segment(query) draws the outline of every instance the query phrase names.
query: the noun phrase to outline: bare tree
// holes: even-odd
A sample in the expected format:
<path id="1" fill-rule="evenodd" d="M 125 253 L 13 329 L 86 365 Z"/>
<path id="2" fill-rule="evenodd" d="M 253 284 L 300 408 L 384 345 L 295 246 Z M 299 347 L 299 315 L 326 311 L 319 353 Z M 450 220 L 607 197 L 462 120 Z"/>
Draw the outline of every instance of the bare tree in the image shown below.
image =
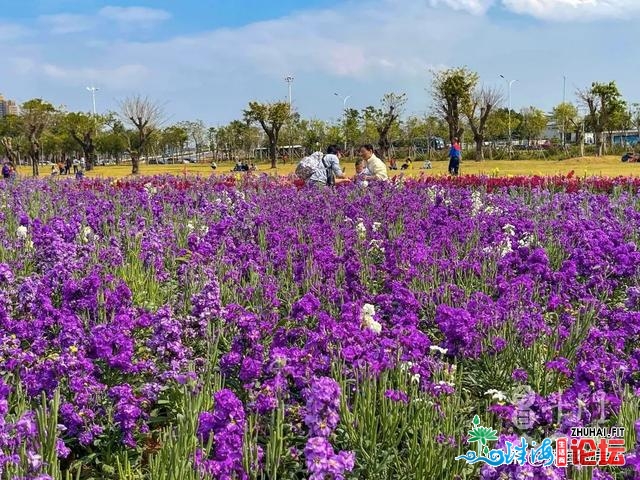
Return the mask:
<path id="1" fill-rule="evenodd" d="M 464 113 L 467 118 L 476 146 L 476 161 L 484 160 L 484 144 L 486 125 L 491 113 L 500 105 L 503 100 L 503 95 L 499 89 L 484 86 L 473 91 L 468 101 L 464 106 Z"/>
<path id="2" fill-rule="evenodd" d="M 138 174 L 140 158 L 144 152 L 152 135 L 159 127 L 163 119 L 162 107 L 145 97 L 137 96 L 133 96 L 128 98 L 121 102 L 120 106 L 122 119 L 134 128 L 134 132 L 127 136 L 127 151 L 131 158 L 133 175 Z"/>
<path id="3" fill-rule="evenodd" d="M 54 117 L 55 109 L 53 105 L 41 99 L 33 99 L 24 103 L 21 109 L 22 123 L 25 135 L 29 143 L 29 149 L 28 153 L 32 164 L 32 173 L 36 178 L 39 174 L 39 164 L 42 150 L 41 139 L 44 132 L 52 124 Z"/>
<path id="4" fill-rule="evenodd" d="M 397 127 L 399 118 L 402 113 L 407 100 L 406 94 L 386 93 L 381 101 L 381 108 L 367 107 L 364 112 L 365 121 L 370 120 L 373 124 L 378 134 L 378 143 L 383 159 L 388 158 L 389 150 L 391 146 L 391 142 L 389 138 L 390 133 L 393 127 Z"/>

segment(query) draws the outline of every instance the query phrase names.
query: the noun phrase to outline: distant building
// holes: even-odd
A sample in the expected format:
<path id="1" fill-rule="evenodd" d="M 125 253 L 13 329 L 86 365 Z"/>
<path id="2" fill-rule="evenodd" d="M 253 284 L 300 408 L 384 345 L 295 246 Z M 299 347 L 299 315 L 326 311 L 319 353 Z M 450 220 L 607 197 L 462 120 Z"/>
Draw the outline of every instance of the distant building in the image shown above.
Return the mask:
<path id="1" fill-rule="evenodd" d="M 4 97 L 0 94 L 0 118 L 9 115 L 18 115 L 19 111 L 17 104 L 13 101 L 4 99 Z"/>
<path id="2" fill-rule="evenodd" d="M 547 140 L 557 140 L 560 144 L 562 141 L 562 126 L 553 121 L 547 123 L 547 126 L 543 134 L 543 138 Z M 573 125 L 566 125 L 565 141 L 567 143 L 576 143 L 579 138 Z M 593 133 L 588 131 L 584 133 L 585 143 L 588 144 L 594 144 L 595 142 Z"/>

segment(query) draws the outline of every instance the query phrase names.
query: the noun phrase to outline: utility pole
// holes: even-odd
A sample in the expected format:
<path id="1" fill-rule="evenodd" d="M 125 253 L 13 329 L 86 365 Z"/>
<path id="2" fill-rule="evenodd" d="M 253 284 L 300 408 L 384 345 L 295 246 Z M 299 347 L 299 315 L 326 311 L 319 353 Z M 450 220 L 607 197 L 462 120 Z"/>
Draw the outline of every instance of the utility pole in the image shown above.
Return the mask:
<path id="1" fill-rule="evenodd" d="M 512 85 L 518 80 L 514 80 L 508 81 L 504 75 L 500 74 L 499 76 L 504 79 L 507 83 L 508 87 L 508 133 L 509 137 L 508 150 L 509 159 L 511 159 L 512 153 L 512 142 L 511 121 L 511 111 L 512 107 L 511 96 Z"/>
<path id="2" fill-rule="evenodd" d="M 86 87 L 86 88 L 92 95 L 93 111 L 93 115 L 96 116 L 96 93 L 99 89 L 93 86 L 89 87 Z"/>
<path id="3" fill-rule="evenodd" d="M 343 98 L 343 117 L 345 133 L 344 149 L 346 155 L 347 145 L 347 123 L 346 106 L 348 99 L 352 96 L 348 95 Z M 339 93 L 335 92 L 334 95 L 340 97 Z"/>
<path id="4" fill-rule="evenodd" d="M 290 134 L 294 131 L 291 124 L 292 102 L 292 85 L 294 78 L 292 75 L 287 75 L 284 80 L 288 85 L 288 90 L 289 112 L 289 116 L 288 120 L 289 122 L 289 128 Z M 292 159 L 292 145 L 289 145 L 289 158 Z M 289 143 L 293 143 L 292 140 L 292 135 L 289 139 Z"/>
<path id="5" fill-rule="evenodd" d="M 567 149 L 566 148 L 566 117 L 563 113 L 562 137 L 562 142 L 563 150 Z M 563 109 L 564 109 L 566 102 L 566 76 L 563 76 Z"/>

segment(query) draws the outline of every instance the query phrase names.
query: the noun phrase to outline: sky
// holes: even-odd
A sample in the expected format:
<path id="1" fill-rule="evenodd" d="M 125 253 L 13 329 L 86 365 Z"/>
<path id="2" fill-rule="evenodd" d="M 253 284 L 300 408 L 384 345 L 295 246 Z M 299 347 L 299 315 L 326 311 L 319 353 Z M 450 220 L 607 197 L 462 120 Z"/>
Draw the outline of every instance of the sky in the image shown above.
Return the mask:
<path id="1" fill-rule="evenodd" d="M 563 100 L 574 101 L 576 89 L 588 86 L 594 81 L 616 81 L 629 103 L 640 102 L 640 66 L 634 59 L 635 29 L 640 16 L 640 0 L 153 0 L 1 0 L 0 21 L 1 95 L 20 102 L 39 97 L 70 110 L 91 111 L 91 95 L 85 87 L 95 85 L 98 112 L 115 111 L 123 98 L 140 93 L 163 105 L 167 123 L 200 118 L 213 127 L 239 118 L 250 99 L 267 102 L 288 99 L 286 76 L 293 75 L 292 92 L 294 108 L 304 117 L 336 120 L 342 113 L 344 97 L 348 96 L 346 107 L 359 108 L 377 104 L 386 92 L 407 93 L 406 115 L 423 115 L 433 109 L 429 88 L 434 70 L 464 65 L 480 74 L 484 85 L 502 88 L 508 99 L 506 83 L 499 75 L 514 80 L 511 99 L 513 109 L 534 105 L 547 111 Z"/>

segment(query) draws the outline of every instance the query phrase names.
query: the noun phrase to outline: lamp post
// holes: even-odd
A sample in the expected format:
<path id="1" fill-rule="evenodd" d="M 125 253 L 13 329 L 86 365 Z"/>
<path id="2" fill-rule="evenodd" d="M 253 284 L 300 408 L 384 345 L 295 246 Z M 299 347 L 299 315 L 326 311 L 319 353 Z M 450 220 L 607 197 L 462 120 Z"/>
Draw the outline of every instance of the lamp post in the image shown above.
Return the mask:
<path id="1" fill-rule="evenodd" d="M 95 117 L 96 113 L 96 93 L 99 89 L 93 86 L 85 88 L 92 94 L 93 114 Z"/>
<path id="2" fill-rule="evenodd" d="M 285 82 L 287 82 L 288 86 L 288 94 L 289 108 L 291 114 L 292 102 L 292 85 L 294 78 L 293 76 L 289 75 L 284 78 Z"/>
<path id="3" fill-rule="evenodd" d="M 291 75 L 287 75 L 284 79 L 288 86 L 288 90 L 289 112 L 289 127 L 290 133 L 292 133 L 293 129 L 291 126 L 292 100 L 292 84 L 295 78 Z M 292 147 L 290 144 L 289 149 L 289 158 L 293 157 L 292 156 Z M 293 143 L 291 136 L 289 139 L 289 143 Z"/>
<path id="4" fill-rule="evenodd" d="M 512 85 L 518 80 L 507 80 L 504 75 L 500 74 L 499 76 L 504 79 L 508 86 L 508 127 L 509 137 L 508 150 L 509 158 L 511 158 L 512 150 L 512 143 L 511 120 L 511 93 Z"/>
<path id="5" fill-rule="evenodd" d="M 346 109 L 346 104 L 348 100 L 352 96 L 348 95 L 343 98 L 343 114 L 345 134 L 344 148 L 346 153 L 347 147 L 347 127 L 346 120 L 347 122 Z M 340 94 L 336 92 L 334 95 L 340 97 Z"/>
<path id="6" fill-rule="evenodd" d="M 564 113 L 563 114 L 562 136 L 562 141 L 563 151 L 566 147 L 566 117 Z M 563 76 L 563 110 L 564 110 L 566 102 L 566 76 L 567 75 Z"/>

